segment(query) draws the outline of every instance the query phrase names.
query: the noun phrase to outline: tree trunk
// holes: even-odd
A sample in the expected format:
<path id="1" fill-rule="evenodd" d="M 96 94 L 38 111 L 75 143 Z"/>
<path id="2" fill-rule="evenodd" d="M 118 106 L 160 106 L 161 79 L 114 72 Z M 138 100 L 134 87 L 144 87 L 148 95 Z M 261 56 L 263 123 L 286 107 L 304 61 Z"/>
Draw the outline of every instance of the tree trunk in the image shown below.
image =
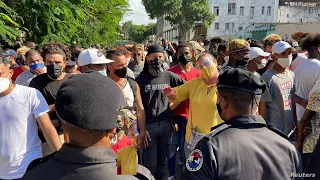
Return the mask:
<path id="1" fill-rule="evenodd" d="M 186 27 L 179 26 L 178 35 L 178 40 L 181 41 L 186 41 L 186 37 L 187 29 Z"/>

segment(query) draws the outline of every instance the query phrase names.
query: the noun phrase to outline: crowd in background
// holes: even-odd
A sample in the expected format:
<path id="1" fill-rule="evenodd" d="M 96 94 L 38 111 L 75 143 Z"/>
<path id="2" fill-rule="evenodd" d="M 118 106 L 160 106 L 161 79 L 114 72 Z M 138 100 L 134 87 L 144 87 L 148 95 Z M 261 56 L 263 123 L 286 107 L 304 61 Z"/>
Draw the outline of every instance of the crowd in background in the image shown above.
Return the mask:
<path id="1" fill-rule="evenodd" d="M 176 172 L 176 164 L 184 166 L 184 179 L 196 178 L 192 175 L 206 166 L 195 160 L 201 140 L 215 128 L 232 118 L 228 112 L 244 112 L 248 106 L 252 115 L 260 115 L 268 126 L 272 126 L 281 138 L 286 137 L 288 144 L 282 144 L 292 155 L 292 159 L 273 159 L 281 166 L 288 166 L 287 171 L 317 173 L 318 169 L 319 150 L 320 100 L 320 34 L 311 34 L 304 32 L 296 32 L 289 41 L 273 33 L 262 40 L 246 39 L 235 39 L 227 42 L 218 37 L 209 40 L 172 43 L 164 39 L 158 43 L 149 45 L 131 44 L 102 48 L 98 43 L 85 50 L 76 42 L 69 46 L 59 43 L 49 43 L 39 47 L 33 42 L 22 43 L 17 41 L 13 47 L 2 46 L 0 68 L 0 179 L 40 179 L 46 168 L 57 166 L 48 159 L 64 162 L 75 163 L 68 155 L 84 153 L 70 147 L 85 148 L 102 145 L 111 148 L 113 152 L 106 150 L 112 160 L 118 153 L 117 174 L 125 174 L 129 172 L 126 156 L 131 156 L 130 161 L 140 163 L 145 171 L 140 173 L 161 180 L 169 170 L 168 180 L 178 179 Z M 265 87 L 253 83 L 252 87 L 234 88 L 230 85 L 225 85 L 218 79 L 226 72 L 231 72 L 230 68 L 241 69 L 240 79 L 244 70 L 251 82 L 260 81 L 264 83 Z M 237 96 L 237 91 L 246 91 L 257 86 L 255 90 L 247 94 Z M 127 147 L 134 147 L 134 154 L 120 152 Z M 279 167 L 277 173 L 271 172 L 267 176 L 275 178 L 283 169 Z M 92 178 L 94 174 L 86 176 L 77 171 L 75 177 Z M 229 168 L 234 168 L 242 165 L 230 163 Z M 103 151 L 97 150 L 87 151 L 88 157 L 94 152 Z M 229 88 L 228 92 L 220 92 L 219 88 Z M 283 153 L 284 149 L 279 148 L 278 156 Z M 229 101 L 233 101 L 232 108 L 227 105 Z M 258 145 L 254 142 L 245 146 L 252 146 Z M 68 166 L 67 171 L 76 171 Z M 52 179 L 59 179 L 64 176 L 56 176 Z M 210 175 L 208 171 L 201 179 Z M 84 169 L 84 173 L 94 170 Z M 216 142 L 214 148 L 222 142 Z M 226 154 L 230 158 L 235 154 Z M 87 167 L 79 164 L 78 168 Z M 99 171 L 94 169 L 97 177 Z M 46 159 L 35 162 L 39 158 Z M 256 93 L 259 88 L 263 90 Z M 245 79 L 241 83 L 247 83 Z"/>

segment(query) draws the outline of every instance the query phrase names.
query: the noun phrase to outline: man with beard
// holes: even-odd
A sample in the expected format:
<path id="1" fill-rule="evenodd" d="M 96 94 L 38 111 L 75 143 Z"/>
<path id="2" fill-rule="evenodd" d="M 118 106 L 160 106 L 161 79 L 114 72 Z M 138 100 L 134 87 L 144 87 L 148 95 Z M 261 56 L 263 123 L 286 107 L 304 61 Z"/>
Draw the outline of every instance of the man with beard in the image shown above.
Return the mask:
<path id="1" fill-rule="evenodd" d="M 234 68 L 239 68 L 247 70 L 247 67 L 249 58 L 250 44 L 246 41 L 242 39 L 236 39 L 231 41 L 230 41 L 227 46 L 227 51 L 229 58 L 228 66 L 230 66 Z"/>
<path id="2" fill-rule="evenodd" d="M 141 73 L 136 79 L 141 91 L 140 90 L 143 105 L 146 113 L 146 128 L 150 135 L 151 140 L 148 147 L 143 150 L 142 158 L 142 162 L 145 167 L 147 167 L 157 180 L 159 180 L 163 177 L 166 170 L 166 160 L 169 154 L 169 144 L 173 129 L 173 116 L 172 111 L 174 107 L 170 106 L 169 99 L 163 95 L 162 90 L 168 87 L 175 87 L 183 84 L 185 82 L 180 77 L 171 72 L 165 71 L 163 65 L 165 56 L 163 47 L 157 44 L 155 44 L 148 47 L 148 51 L 143 71 Z"/>
<path id="3" fill-rule="evenodd" d="M 42 74 L 37 76 L 30 82 L 29 87 L 35 88 L 39 90 L 46 100 L 50 108 L 49 114 L 51 121 L 56 128 L 56 129 L 63 144 L 64 141 L 64 137 L 62 132 L 61 123 L 58 119 L 56 113 L 55 102 L 56 96 L 61 85 L 64 82 L 71 77 L 71 74 L 65 73 L 64 69 L 66 65 L 66 54 L 63 45 L 58 43 L 49 43 L 43 46 L 42 56 L 44 59 L 45 65 L 47 68 L 47 73 Z M 42 152 L 44 156 L 51 154 L 52 152 L 45 140 L 42 133 L 39 133 L 39 136 L 43 143 L 42 146 Z"/>

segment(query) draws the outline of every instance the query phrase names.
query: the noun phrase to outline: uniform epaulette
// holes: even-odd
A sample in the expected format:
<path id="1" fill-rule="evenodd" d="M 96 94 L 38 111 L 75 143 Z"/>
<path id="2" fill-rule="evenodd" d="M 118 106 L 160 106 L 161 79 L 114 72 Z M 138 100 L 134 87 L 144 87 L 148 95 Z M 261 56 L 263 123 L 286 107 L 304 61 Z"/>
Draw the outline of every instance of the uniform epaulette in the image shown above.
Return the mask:
<path id="1" fill-rule="evenodd" d="M 52 158 L 53 158 L 56 153 L 56 152 L 53 153 L 45 157 L 36 159 L 31 162 L 28 167 L 26 172 L 27 172 L 33 169 L 37 166 L 47 161 Z"/>
<path id="2" fill-rule="evenodd" d="M 223 131 L 229 128 L 231 125 L 223 123 L 224 124 L 221 124 L 211 128 L 211 132 L 205 136 L 205 139 L 209 140 L 214 136 Z"/>

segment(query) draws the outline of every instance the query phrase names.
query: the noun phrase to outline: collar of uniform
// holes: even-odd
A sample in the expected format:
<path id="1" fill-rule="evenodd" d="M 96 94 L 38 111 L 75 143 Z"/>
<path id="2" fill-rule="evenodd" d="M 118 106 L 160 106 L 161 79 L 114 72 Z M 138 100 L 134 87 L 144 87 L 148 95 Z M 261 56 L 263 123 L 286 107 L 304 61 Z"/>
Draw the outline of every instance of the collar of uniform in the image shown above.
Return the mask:
<path id="1" fill-rule="evenodd" d="M 117 158 L 115 153 L 111 148 L 104 146 L 94 146 L 86 148 L 77 148 L 65 143 L 61 148 L 55 155 L 54 158 L 57 160 L 69 163 L 89 163 L 87 164 L 94 163 L 107 163 L 116 162 L 116 158 Z"/>
<path id="2" fill-rule="evenodd" d="M 263 124 L 265 125 L 266 123 L 264 119 L 263 120 L 262 116 L 258 115 L 242 115 L 240 116 L 236 116 L 232 118 L 230 118 L 227 122 L 226 120 L 226 124 L 233 125 L 237 125 L 254 124 Z"/>

